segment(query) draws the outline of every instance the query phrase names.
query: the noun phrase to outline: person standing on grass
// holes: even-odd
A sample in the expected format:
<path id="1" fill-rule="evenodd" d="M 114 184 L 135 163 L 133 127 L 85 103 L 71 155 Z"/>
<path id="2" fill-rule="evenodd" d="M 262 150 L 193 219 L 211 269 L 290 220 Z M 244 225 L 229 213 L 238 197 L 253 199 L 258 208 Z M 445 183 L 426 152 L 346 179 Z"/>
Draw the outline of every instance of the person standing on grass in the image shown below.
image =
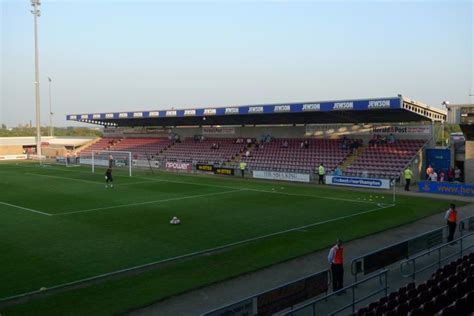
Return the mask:
<path id="1" fill-rule="evenodd" d="M 108 158 L 109 162 L 109 168 L 112 168 L 113 166 L 113 159 L 114 159 L 112 155 L 110 154 Z"/>
<path id="2" fill-rule="evenodd" d="M 410 191 L 410 185 L 413 174 L 412 170 L 408 167 L 404 170 L 405 186 L 405 191 Z"/>
<path id="3" fill-rule="evenodd" d="M 331 271 L 333 292 L 337 291 L 343 288 L 343 277 L 344 273 L 343 266 L 343 249 L 342 242 L 339 238 L 336 243 L 330 250 L 328 257 L 328 263 L 329 261 Z"/>
<path id="4" fill-rule="evenodd" d="M 319 178 L 318 183 L 320 184 L 324 184 L 325 168 L 323 164 L 324 163 L 320 163 L 319 167 L 318 168 L 318 174 Z"/>
<path id="5" fill-rule="evenodd" d="M 247 164 L 247 163 L 243 161 L 241 162 L 240 163 L 241 177 L 244 178 L 245 172 L 245 171 Z"/>
<path id="6" fill-rule="evenodd" d="M 105 183 L 105 188 L 113 188 L 113 182 L 112 173 L 112 169 L 110 168 L 109 167 L 106 171 L 105 175 L 106 185 Z"/>
<path id="7" fill-rule="evenodd" d="M 454 238 L 454 235 L 457 224 L 457 211 L 455 208 L 455 204 L 450 204 L 450 209 L 446 212 L 445 216 L 445 220 L 447 220 L 447 224 L 449 232 L 448 238 L 447 240 L 448 242 L 452 242 Z"/>

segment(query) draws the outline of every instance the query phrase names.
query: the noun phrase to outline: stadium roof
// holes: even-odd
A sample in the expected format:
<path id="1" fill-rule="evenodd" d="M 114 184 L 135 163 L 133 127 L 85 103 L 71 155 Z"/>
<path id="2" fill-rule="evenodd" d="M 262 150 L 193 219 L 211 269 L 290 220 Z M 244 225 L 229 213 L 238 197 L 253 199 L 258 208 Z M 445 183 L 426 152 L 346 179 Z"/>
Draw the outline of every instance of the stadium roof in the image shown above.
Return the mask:
<path id="1" fill-rule="evenodd" d="M 395 97 L 347 100 L 285 103 L 242 106 L 213 107 L 180 109 L 98 113 L 82 114 L 73 114 L 67 115 L 67 120 L 75 121 L 106 126 L 180 126 L 225 125 L 253 125 L 302 124 L 355 123 L 445 121 L 446 119 L 446 111 L 428 106 L 399 95 Z"/>

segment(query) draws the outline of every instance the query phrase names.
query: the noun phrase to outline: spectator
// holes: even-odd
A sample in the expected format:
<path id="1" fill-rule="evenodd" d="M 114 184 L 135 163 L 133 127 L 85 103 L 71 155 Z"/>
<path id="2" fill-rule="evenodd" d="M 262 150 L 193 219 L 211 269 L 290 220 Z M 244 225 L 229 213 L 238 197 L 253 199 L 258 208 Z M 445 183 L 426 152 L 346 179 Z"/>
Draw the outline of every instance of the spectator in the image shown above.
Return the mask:
<path id="1" fill-rule="evenodd" d="M 248 150 L 246 150 L 245 155 L 247 157 L 251 156 L 250 155 L 250 151 Z"/>
<path id="2" fill-rule="evenodd" d="M 461 180 L 461 170 L 456 166 L 455 165 L 454 174 L 454 180 L 458 182 L 462 181 Z"/>
<path id="3" fill-rule="evenodd" d="M 303 149 L 304 147 L 304 142 L 301 142 L 300 144 L 300 148 Z"/>
<path id="4" fill-rule="evenodd" d="M 454 170 L 451 166 L 448 171 L 448 181 L 451 182 L 453 181 L 455 176 Z"/>
<path id="5" fill-rule="evenodd" d="M 307 149 L 309 148 L 309 142 L 310 141 L 306 140 L 304 142 L 304 148 Z"/>
<path id="6" fill-rule="evenodd" d="M 430 179 L 431 174 L 433 173 L 433 169 L 431 165 L 428 165 L 427 170 L 426 168 L 426 173 L 427 179 Z"/>
<path id="7" fill-rule="evenodd" d="M 247 141 L 246 142 L 248 147 L 251 147 L 252 143 L 252 139 L 251 138 L 247 138 Z"/>
<path id="8" fill-rule="evenodd" d="M 436 171 L 433 171 L 430 176 L 429 179 L 430 181 L 437 182 L 438 180 L 438 173 L 437 175 Z"/>
<path id="9" fill-rule="evenodd" d="M 439 174 L 439 176 L 438 181 L 440 182 L 444 182 L 445 180 L 445 174 L 443 170 L 441 170 Z"/>
<path id="10" fill-rule="evenodd" d="M 358 141 L 355 140 L 351 142 L 350 147 L 352 154 L 356 154 L 357 153 L 357 149 L 359 146 Z"/>
<path id="11" fill-rule="evenodd" d="M 335 175 L 333 176 L 342 176 L 342 171 L 339 166 L 340 165 L 336 166 L 336 167 L 333 174 Z"/>
<path id="12" fill-rule="evenodd" d="M 391 133 L 388 138 L 387 142 L 390 144 L 396 143 L 395 142 L 395 138 L 393 134 Z"/>

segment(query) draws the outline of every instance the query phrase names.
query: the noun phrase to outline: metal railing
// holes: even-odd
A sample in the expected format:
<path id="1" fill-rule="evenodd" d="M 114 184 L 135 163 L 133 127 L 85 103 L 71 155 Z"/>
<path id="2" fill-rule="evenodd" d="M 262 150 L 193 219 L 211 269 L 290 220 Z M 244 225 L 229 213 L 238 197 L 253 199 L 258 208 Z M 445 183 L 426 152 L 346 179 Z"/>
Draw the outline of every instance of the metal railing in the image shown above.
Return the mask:
<path id="1" fill-rule="evenodd" d="M 412 237 L 390 245 L 365 254 L 357 257 L 353 258 L 351 262 L 351 273 L 354 277 L 354 282 L 357 282 L 358 278 L 358 274 L 364 272 L 364 269 L 362 268 L 363 260 L 366 257 L 377 253 L 387 249 L 395 246 L 396 245 L 414 240 L 422 236 L 430 234 L 435 232 L 439 230 L 443 230 L 443 233 L 446 228 L 447 227 L 443 226 L 438 228 L 437 228 L 417 235 Z M 401 260 L 403 259 L 401 259 L 390 263 L 390 264 L 385 265 L 388 266 Z"/>
<path id="2" fill-rule="evenodd" d="M 353 283 L 341 289 L 307 303 L 283 314 L 285 316 L 295 316 L 302 312 L 306 315 L 317 315 L 317 305 L 327 301 L 330 298 L 351 291 L 351 302 L 330 313 L 330 315 L 335 315 L 350 308 L 353 314 L 356 310 L 356 305 L 370 298 L 383 292 L 386 297 L 388 294 L 388 269 L 384 269 L 371 276 Z M 377 278 L 379 278 L 379 283 L 380 287 L 359 298 L 356 298 L 357 287 L 367 282 Z"/>
<path id="3" fill-rule="evenodd" d="M 449 242 L 421 253 L 411 258 L 407 259 L 400 263 L 400 272 L 402 276 L 406 278 L 410 277 L 413 281 L 417 280 L 415 275 L 430 269 L 435 266 L 441 267 L 443 262 L 447 261 L 454 257 L 462 257 L 463 253 L 469 249 L 474 248 L 474 243 L 469 246 L 464 247 L 466 238 L 474 237 L 474 233 L 470 233 L 453 240 L 452 242 Z M 438 257 L 436 261 L 421 268 L 417 269 L 416 262 L 420 258 L 431 255 L 433 253 L 437 253 Z M 459 244 L 459 250 L 449 254 L 443 257 L 440 251 L 445 248 L 454 246 Z M 409 266 L 411 266 L 411 273 L 405 273 L 405 269 Z"/>
<path id="4" fill-rule="evenodd" d="M 200 316 L 223 315 L 230 310 L 241 309 L 247 309 L 248 315 L 258 315 L 258 311 L 257 302 L 258 298 L 266 294 L 277 291 L 283 293 L 291 295 L 291 287 L 302 282 L 303 284 L 312 278 L 320 276 L 324 276 L 324 282 L 323 286 L 324 290 L 319 295 L 325 293 L 325 296 L 327 296 L 328 286 L 328 280 L 329 270 L 326 269 L 297 279 L 272 288 L 256 294 L 220 307 L 204 313 Z M 285 300 L 285 297 L 280 297 L 279 300 Z M 291 304 L 290 308 L 299 303 L 294 303 L 296 304 Z M 296 288 L 301 291 L 301 286 Z M 286 292 L 284 291 L 286 288 Z"/>

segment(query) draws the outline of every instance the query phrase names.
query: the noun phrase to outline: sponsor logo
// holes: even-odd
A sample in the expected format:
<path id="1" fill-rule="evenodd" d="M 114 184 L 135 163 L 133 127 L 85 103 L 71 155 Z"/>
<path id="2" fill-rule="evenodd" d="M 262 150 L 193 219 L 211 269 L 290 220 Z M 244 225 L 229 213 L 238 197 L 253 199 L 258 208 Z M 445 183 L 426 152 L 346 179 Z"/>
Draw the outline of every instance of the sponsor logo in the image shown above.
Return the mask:
<path id="1" fill-rule="evenodd" d="M 112 113 L 108 113 L 104 116 L 107 118 L 113 118 L 114 116 L 114 114 Z"/>
<path id="2" fill-rule="evenodd" d="M 390 100 L 371 100 L 373 101 L 369 101 L 368 106 L 369 109 L 386 108 L 390 108 Z"/>
<path id="3" fill-rule="evenodd" d="M 237 114 L 239 113 L 239 109 L 237 108 L 225 108 L 225 114 Z"/>
<path id="4" fill-rule="evenodd" d="M 76 120 L 77 118 L 77 116 L 75 115 L 70 115 L 69 119 L 70 117 L 70 120 Z"/>
<path id="5" fill-rule="evenodd" d="M 338 103 L 334 103 L 334 105 L 333 109 L 336 110 L 349 110 L 353 109 L 353 102 L 336 102 Z"/>
<path id="6" fill-rule="evenodd" d="M 305 111 L 320 111 L 320 104 L 318 103 L 316 104 L 304 104 L 302 110 Z"/>
<path id="7" fill-rule="evenodd" d="M 216 113 L 216 109 L 204 109 L 204 115 L 215 115 Z"/>
<path id="8" fill-rule="evenodd" d="M 291 181 L 300 182 L 309 182 L 310 178 L 309 174 L 290 173 L 284 172 L 261 171 L 260 171 L 253 171 L 253 177 L 256 178 L 264 179 L 279 180 Z"/>
<path id="9" fill-rule="evenodd" d="M 93 119 L 100 119 L 100 114 L 93 114 Z"/>
<path id="10" fill-rule="evenodd" d="M 159 112 L 157 111 L 151 111 L 153 112 L 149 112 L 149 116 L 152 117 L 158 117 L 159 116 Z"/>
<path id="11" fill-rule="evenodd" d="M 170 111 L 166 111 L 166 116 L 175 116 L 177 115 L 177 111 L 175 110 L 168 110 Z"/>
<path id="12" fill-rule="evenodd" d="M 172 162 L 166 162 L 165 167 L 167 168 L 165 169 L 178 170 L 191 170 L 191 165 L 190 163 Z"/>
<path id="13" fill-rule="evenodd" d="M 195 116 L 196 114 L 196 110 L 185 110 L 184 113 L 185 116 Z"/>
<path id="14" fill-rule="evenodd" d="M 128 113 L 124 112 L 123 113 L 119 113 L 119 118 L 128 118 Z"/>
<path id="15" fill-rule="evenodd" d="M 380 179 L 362 178 L 352 177 L 330 176 L 326 176 L 326 183 L 334 185 L 350 186 L 357 187 L 365 187 L 385 189 L 390 189 L 390 181 L 385 179 Z"/>
<path id="16" fill-rule="evenodd" d="M 262 106 L 256 106 L 254 107 L 250 107 L 248 113 L 263 113 L 264 111 L 264 107 Z"/>
<path id="17" fill-rule="evenodd" d="M 226 175 L 234 175 L 234 169 L 230 168 L 215 168 L 214 171 L 215 174 Z"/>
<path id="18" fill-rule="evenodd" d="M 88 119 L 88 115 L 81 115 L 81 119 Z"/>
<path id="19" fill-rule="evenodd" d="M 219 127 L 221 128 L 213 127 L 203 127 L 202 129 L 202 133 L 206 135 L 225 134 L 235 134 L 235 128 L 229 127 Z"/>
<path id="20" fill-rule="evenodd" d="M 133 115 L 133 117 L 138 117 L 139 118 L 143 117 L 143 112 L 134 112 Z"/>
<path id="21" fill-rule="evenodd" d="M 275 106 L 274 108 L 274 112 L 290 112 L 291 110 L 291 106 L 289 105 L 278 105 L 280 106 Z"/>
<path id="22" fill-rule="evenodd" d="M 213 172 L 214 170 L 214 169 L 213 165 L 197 164 L 196 167 L 197 170 L 202 171 L 209 172 Z"/>

